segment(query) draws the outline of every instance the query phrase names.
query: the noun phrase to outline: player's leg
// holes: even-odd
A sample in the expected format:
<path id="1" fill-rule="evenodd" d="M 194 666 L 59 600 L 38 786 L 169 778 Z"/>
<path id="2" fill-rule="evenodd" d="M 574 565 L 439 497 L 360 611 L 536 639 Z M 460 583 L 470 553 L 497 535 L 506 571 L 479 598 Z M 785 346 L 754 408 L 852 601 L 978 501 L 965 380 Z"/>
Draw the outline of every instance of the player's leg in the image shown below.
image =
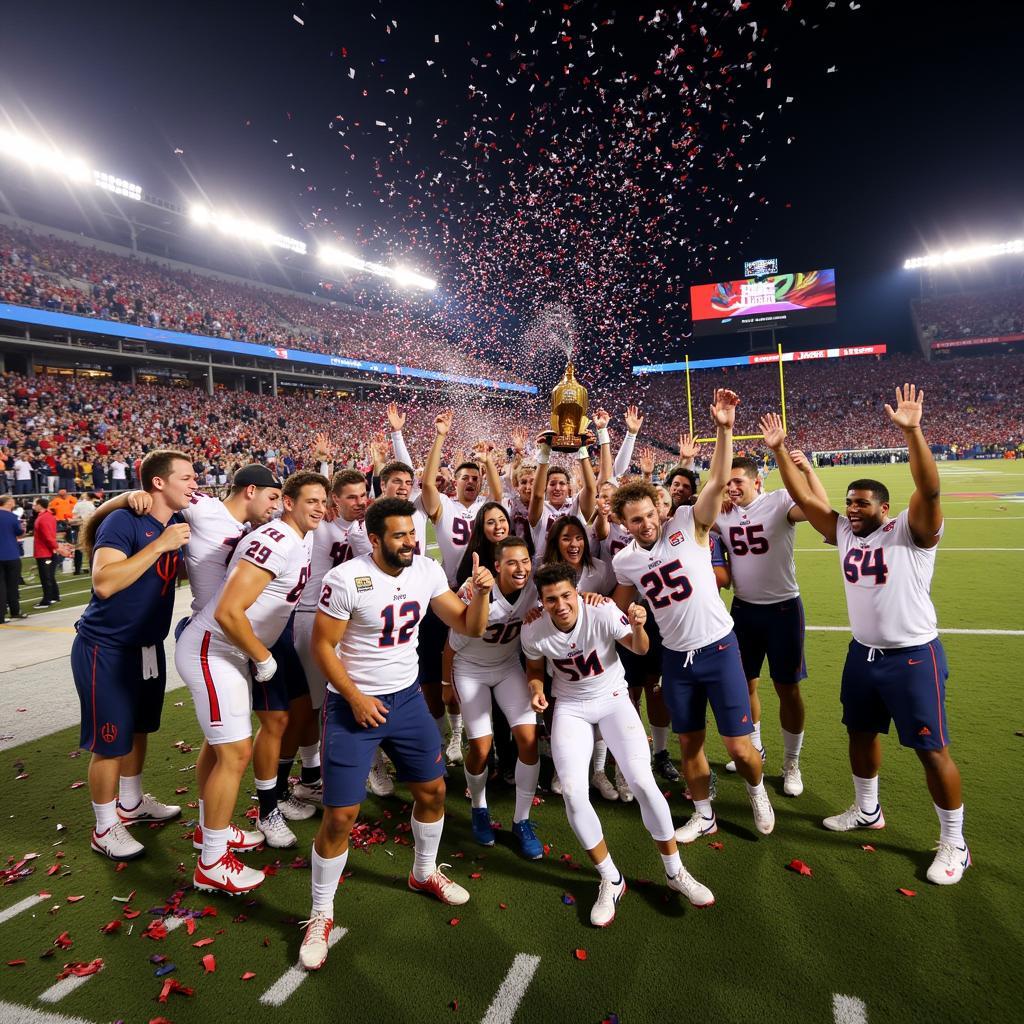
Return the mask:
<path id="1" fill-rule="evenodd" d="M 533 829 L 530 815 L 539 780 L 540 768 L 536 715 L 531 706 L 525 672 L 517 662 L 503 670 L 501 681 L 493 689 L 494 698 L 509 723 L 517 750 L 517 758 L 514 772 L 515 786 L 515 802 L 512 831 L 520 846 L 521 853 L 528 859 L 540 859 L 543 855 L 543 847 Z"/>
<path id="2" fill-rule="evenodd" d="M 881 762 L 880 733 L 888 733 L 892 716 L 880 692 L 880 669 L 885 656 L 851 639 L 843 671 L 840 697 L 843 710 L 842 720 L 848 731 L 849 756 L 854 792 L 854 802 L 846 811 L 823 819 L 824 826 L 833 831 L 847 831 L 859 828 L 882 829 L 886 824 L 879 801 L 878 778 Z"/>
<path id="3" fill-rule="evenodd" d="M 310 700 L 311 713 L 308 721 L 299 724 L 298 753 L 302 763 L 300 781 L 292 788 L 291 795 L 296 800 L 319 803 L 322 796 L 320 748 L 320 713 L 324 703 L 326 682 L 312 655 L 311 646 L 312 629 L 315 619 L 315 613 L 297 611 L 294 617 L 292 629 L 294 646 L 302 667 Z"/>
<path id="4" fill-rule="evenodd" d="M 736 639 L 746 680 L 750 713 L 750 733 L 753 744 L 765 762 L 766 755 L 761 736 L 761 703 L 758 690 L 760 675 L 766 654 L 769 630 L 765 625 L 763 608 L 734 598 L 731 609 Z M 726 764 L 726 771 L 734 772 L 738 770 L 735 759 Z"/>
<path id="5" fill-rule="evenodd" d="M 800 796 L 804 787 L 799 761 L 804 738 L 805 710 L 800 683 L 807 675 L 804 648 L 805 625 L 802 601 L 798 598 L 768 606 L 762 614 L 771 617 L 771 627 L 766 634 L 766 647 L 769 670 L 779 701 L 779 712 L 784 751 L 783 762 L 783 791 L 788 796 Z"/>
<path id="6" fill-rule="evenodd" d="M 660 669 L 655 673 L 646 675 L 644 689 L 648 719 L 651 731 L 653 752 L 653 768 L 656 774 L 667 782 L 674 783 L 678 781 L 680 776 L 668 749 L 669 738 L 671 734 L 671 716 L 662 691 Z"/>
<path id="7" fill-rule="evenodd" d="M 683 867 L 679 854 L 669 806 L 653 774 L 645 729 L 632 703 L 620 695 L 604 699 L 599 723 L 618 766 L 639 803 L 643 822 L 658 849 L 670 888 L 683 893 L 694 906 L 708 906 L 714 902 L 714 896 L 708 888 L 695 880 Z"/>
<path id="8" fill-rule="evenodd" d="M 454 688 L 457 693 L 468 743 L 464 764 L 464 774 L 471 801 L 471 826 L 474 839 L 483 846 L 494 846 L 495 837 L 487 803 L 488 760 L 493 740 L 491 717 L 492 687 L 496 680 L 493 672 L 464 665 L 457 655 L 452 670 Z"/>
<path id="9" fill-rule="evenodd" d="M 277 772 L 276 800 L 278 809 L 287 821 L 306 820 L 316 813 L 315 803 L 295 797 L 291 791 L 290 780 L 296 754 L 303 750 L 303 739 L 316 730 L 316 723 L 304 677 L 300 675 L 301 692 L 290 689 L 286 726 L 281 742 Z M 315 779 L 320 779 L 318 744 L 312 749 L 316 760 Z"/>

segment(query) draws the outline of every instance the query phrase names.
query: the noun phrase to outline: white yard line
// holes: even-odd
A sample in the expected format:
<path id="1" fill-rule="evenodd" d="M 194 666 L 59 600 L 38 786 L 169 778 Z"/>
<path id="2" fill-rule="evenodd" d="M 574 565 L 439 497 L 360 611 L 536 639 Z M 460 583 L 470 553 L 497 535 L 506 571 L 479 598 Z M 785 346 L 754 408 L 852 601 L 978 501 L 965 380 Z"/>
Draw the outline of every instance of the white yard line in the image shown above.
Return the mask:
<path id="1" fill-rule="evenodd" d="M 85 976 L 70 976 L 59 981 L 39 995 L 38 1001 L 52 1004 L 60 1001 L 97 975 L 87 975 Z"/>
<path id="2" fill-rule="evenodd" d="M 261 1004 L 278 1007 L 283 1004 L 299 987 L 309 975 L 309 972 L 300 966 L 293 966 L 288 969 L 276 982 L 261 995 L 259 1000 Z M 347 929 L 340 927 L 336 927 L 331 932 L 328 939 L 329 948 L 333 947 L 337 942 L 347 934 Z"/>
<path id="3" fill-rule="evenodd" d="M 835 1024 L 867 1024 L 867 1012 L 865 1003 L 857 997 L 833 994 L 833 1016 Z"/>
<path id="4" fill-rule="evenodd" d="M 944 628 L 939 630 L 939 634 L 964 635 L 999 636 L 1024 636 L 1024 630 L 992 629 L 972 629 Z M 850 628 L 846 626 L 815 626 L 809 625 L 805 627 L 807 631 L 828 632 L 841 632 L 850 633 Z"/>
<path id="5" fill-rule="evenodd" d="M 525 954 L 517 954 L 506 976 L 487 1011 L 481 1024 L 510 1024 L 540 963 L 541 957 Z"/>
<path id="6" fill-rule="evenodd" d="M 0 912 L 0 924 L 2 924 L 26 910 L 27 910 L 41 902 L 46 898 L 38 894 L 27 897 Z"/>
<path id="7" fill-rule="evenodd" d="M 83 1018 L 68 1016 L 63 1014 L 35 1009 L 4 1001 L 0 1001 L 0 1024 L 93 1024 Z"/>

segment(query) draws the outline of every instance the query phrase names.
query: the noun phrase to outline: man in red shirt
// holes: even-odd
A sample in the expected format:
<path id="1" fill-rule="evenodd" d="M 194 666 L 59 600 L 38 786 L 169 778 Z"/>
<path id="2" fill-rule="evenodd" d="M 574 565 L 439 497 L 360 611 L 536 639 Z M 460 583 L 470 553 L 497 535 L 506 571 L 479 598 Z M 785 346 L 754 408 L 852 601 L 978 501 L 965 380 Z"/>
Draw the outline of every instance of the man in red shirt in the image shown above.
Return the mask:
<path id="1" fill-rule="evenodd" d="M 36 515 L 33 527 L 33 554 L 38 568 L 42 589 L 42 601 L 34 607 L 38 609 L 45 608 L 60 601 L 60 597 L 56 577 L 57 522 L 53 512 L 49 508 L 49 499 L 42 497 L 36 499 L 33 505 Z"/>

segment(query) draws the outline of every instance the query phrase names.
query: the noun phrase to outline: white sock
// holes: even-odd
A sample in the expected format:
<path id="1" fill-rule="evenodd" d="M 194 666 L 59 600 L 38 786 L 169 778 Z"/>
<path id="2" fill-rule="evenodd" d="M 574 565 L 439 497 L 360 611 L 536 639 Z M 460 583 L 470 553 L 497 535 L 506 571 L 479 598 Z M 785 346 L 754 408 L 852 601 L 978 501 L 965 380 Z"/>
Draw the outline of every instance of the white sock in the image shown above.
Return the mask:
<path id="1" fill-rule="evenodd" d="M 515 769 L 515 786 L 516 790 L 515 807 L 513 819 L 513 823 L 529 818 L 539 779 L 540 767 L 539 757 L 535 764 L 526 764 L 517 758 Z"/>
<path id="2" fill-rule="evenodd" d="M 467 785 L 469 789 L 471 798 L 471 804 L 474 809 L 487 807 L 486 791 L 486 787 L 488 776 L 488 770 L 486 764 L 482 773 L 475 775 L 469 772 L 468 768 L 464 768 L 464 773 Z"/>
<path id="3" fill-rule="evenodd" d="M 862 812 L 868 815 L 873 815 L 879 807 L 878 790 L 878 777 L 867 779 L 853 775 L 853 782 L 857 806 Z"/>
<path id="4" fill-rule="evenodd" d="M 320 856 L 314 847 L 312 851 L 312 910 L 327 913 L 332 919 L 334 915 L 334 896 L 348 859 L 348 849 L 335 858 L 325 858 Z"/>
<path id="5" fill-rule="evenodd" d="M 201 797 L 198 801 L 198 823 L 201 831 L 205 828 L 204 818 L 204 801 Z"/>
<path id="6" fill-rule="evenodd" d="M 230 832 L 230 828 L 218 829 L 203 828 L 203 836 L 202 851 L 199 859 L 204 866 L 211 867 L 226 854 Z"/>
<path id="7" fill-rule="evenodd" d="M 604 860 L 595 865 L 600 877 L 604 880 L 615 882 L 621 881 L 621 875 L 613 861 L 609 852 Z"/>
<path id="8" fill-rule="evenodd" d="M 750 796 L 754 796 L 758 794 L 762 794 L 766 791 L 764 789 L 763 776 L 760 782 L 753 786 L 749 783 L 745 783 L 747 791 Z"/>
<path id="9" fill-rule="evenodd" d="M 442 743 L 446 740 L 445 726 L 446 716 L 443 712 L 441 715 L 434 717 L 435 724 L 438 730 Z"/>
<path id="10" fill-rule="evenodd" d="M 785 729 L 781 729 L 784 746 L 784 760 L 788 762 L 794 762 L 798 761 L 802 746 L 804 736 L 804 732 L 794 733 L 789 732 Z"/>
<path id="11" fill-rule="evenodd" d="M 759 721 L 754 723 L 751 735 L 751 741 L 760 753 L 763 749 L 761 737 L 761 723 Z"/>
<path id="12" fill-rule="evenodd" d="M 303 767 L 310 768 L 319 767 L 321 763 L 320 758 L 320 750 L 319 741 L 307 746 L 300 746 L 298 751 Z"/>
<path id="13" fill-rule="evenodd" d="M 653 726 L 652 724 L 651 729 L 654 755 L 667 750 L 670 733 L 670 726 Z"/>
<path id="14" fill-rule="evenodd" d="M 101 804 L 93 803 L 92 806 L 94 811 L 96 822 L 96 834 L 101 835 L 104 833 L 119 820 L 116 811 L 116 801 L 113 800 L 108 803 Z"/>
<path id="15" fill-rule="evenodd" d="M 461 713 L 455 713 L 447 712 L 447 718 L 451 734 L 461 737 L 463 728 L 463 721 Z"/>
<path id="16" fill-rule="evenodd" d="M 710 799 L 706 800 L 693 800 L 695 810 L 705 819 L 709 821 L 713 820 L 715 816 Z"/>
<path id="17" fill-rule="evenodd" d="M 671 878 L 678 874 L 682 868 L 681 859 L 677 849 L 676 853 L 668 854 L 660 854 L 667 877 Z"/>
<path id="18" fill-rule="evenodd" d="M 439 847 L 444 824 L 444 816 L 436 822 L 429 823 L 419 822 L 413 815 L 411 822 L 414 839 L 414 863 L 412 872 L 415 879 L 420 882 L 425 882 L 437 869 L 436 855 Z"/>
<path id="19" fill-rule="evenodd" d="M 933 805 L 940 822 L 940 841 L 947 842 L 963 849 L 966 845 L 962 831 L 964 816 L 964 809 L 963 805 L 953 810 L 942 809 L 937 805 Z"/>
<path id="20" fill-rule="evenodd" d="M 607 744 L 601 739 L 597 739 L 594 744 L 594 748 L 592 760 L 592 772 L 597 773 L 605 771 L 607 755 Z"/>
<path id="21" fill-rule="evenodd" d="M 131 810 L 137 807 L 142 799 L 142 776 L 141 774 L 129 777 L 120 776 L 118 801 L 124 810 Z"/>

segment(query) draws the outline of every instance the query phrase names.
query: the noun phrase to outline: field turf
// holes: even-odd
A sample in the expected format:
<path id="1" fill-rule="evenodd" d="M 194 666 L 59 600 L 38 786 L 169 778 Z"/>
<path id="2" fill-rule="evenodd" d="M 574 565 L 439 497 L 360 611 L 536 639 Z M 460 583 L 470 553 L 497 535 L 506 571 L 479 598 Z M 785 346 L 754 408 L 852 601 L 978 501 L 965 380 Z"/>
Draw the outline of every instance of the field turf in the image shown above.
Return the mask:
<path id="1" fill-rule="evenodd" d="M 0 1022 L 37 1020 L 24 1007 L 88 1021 L 171 1021 L 309 1019 L 448 1021 L 513 1020 L 490 1008 L 518 953 L 541 958 L 520 1002 L 504 1004 L 520 1022 L 581 1022 L 697 1019 L 710 1022 L 997 1021 L 1011 1018 L 1020 997 L 1015 965 L 1024 947 L 1016 779 L 1024 742 L 1017 683 L 1024 645 L 1020 597 L 1024 563 L 1024 463 L 976 462 L 942 465 L 946 527 L 933 589 L 941 629 L 985 632 L 943 632 L 950 665 L 948 709 L 952 749 L 964 775 L 967 835 L 976 863 L 958 887 L 938 888 L 924 880 L 938 826 L 916 757 L 887 738 L 880 793 L 888 825 L 880 832 L 832 834 L 819 821 L 853 800 L 837 689 L 848 633 L 844 630 L 808 632 L 807 735 L 802 762 L 806 792 L 796 800 L 782 797 L 777 701 L 770 685 L 762 688 L 768 783 L 778 820 L 772 837 L 755 834 L 742 781 L 722 771 L 723 751 L 711 727 L 707 748 L 719 772 L 718 836 L 683 849 L 684 864 L 716 893 L 716 906 L 697 911 L 664 888 L 660 860 L 641 823 L 638 806 L 596 802 L 611 850 L 631 886 L 610 929 L 591 929 L 588 914 L 598 883 L 568 827 L 559 797 L 545 795 L 534 816 L 550 854 L 539 864 L 521 861 L 504 831 L 496 848 L 484 851 L 472 841 L 460 768 L 452 771 L 442 857 L 473 898 L 456 910 L 406 891 L 411 852 L 404 799 L 366 800 L 363 819 L 386 840 L 352 852 L 336 901 L 337 925 L 346 930 L 321 973 L 305 978 L 277 1009 L 259 999 L 294 965 L 309 900 L 309 849 L 318 819 L 295 824 L 297 850 L 250 854 L 253 865 L 280 863 L 254 901 L 232 901 L 188 890 L 194 856 L 182 822 L 151 830 L 136 826 L 148 856 L 121 869 L 89 851 L 90 810 L 85 780 L 88 758 L 76 756 L 77 730 L 66 730 L 5 753 L 1 849 L 11 865 L 33 851 L 35 872 L 0 891 L 0 914 L 43 889 L 51 895 L 0 924 Z M 161 798 L 194 805 L 194 754 L 174 745 L 201 739 L 185 690 L 167 698 L 162 731 L 152 738 L 145 787 Z M 804 524 L 797 531 L 798 569 L 810 627 L 847 625 L 837 559 Z M 823 471 L 823 480 L 837 503 L 852 475 L 877 475 L 892 489 L 894 511 L 905 507 L 911 487 L 907 466 Z M 65 963 L 101 957 L 105 968 L 52 1005 L 39 1001 Z M 159 939 L 143 938 L 144 929 L 167 904 L 216 912 Z M 509 825 L 512 791 L 498 784 L 491 792 L 492 815 Z M 691 813 L 677 785 L 669 797 L 677 824 Z M 155 1001 L 168 977 L 195 991 Z M 154 954 L 177 966 L 164 978 L 155 976 Z M 810 877 L 786 868 L 796 858 L 810 866 Z M 66 931 L 74 946 L 57 950 L 53 942 Z M 252 788 L 245 788 L 238 813 L 251 805 Z M 206 954 L 216 957 L 215 974 L 201 966 Z M 99 930 L 114 919 L 123 925 L 109 935 Z"/>

